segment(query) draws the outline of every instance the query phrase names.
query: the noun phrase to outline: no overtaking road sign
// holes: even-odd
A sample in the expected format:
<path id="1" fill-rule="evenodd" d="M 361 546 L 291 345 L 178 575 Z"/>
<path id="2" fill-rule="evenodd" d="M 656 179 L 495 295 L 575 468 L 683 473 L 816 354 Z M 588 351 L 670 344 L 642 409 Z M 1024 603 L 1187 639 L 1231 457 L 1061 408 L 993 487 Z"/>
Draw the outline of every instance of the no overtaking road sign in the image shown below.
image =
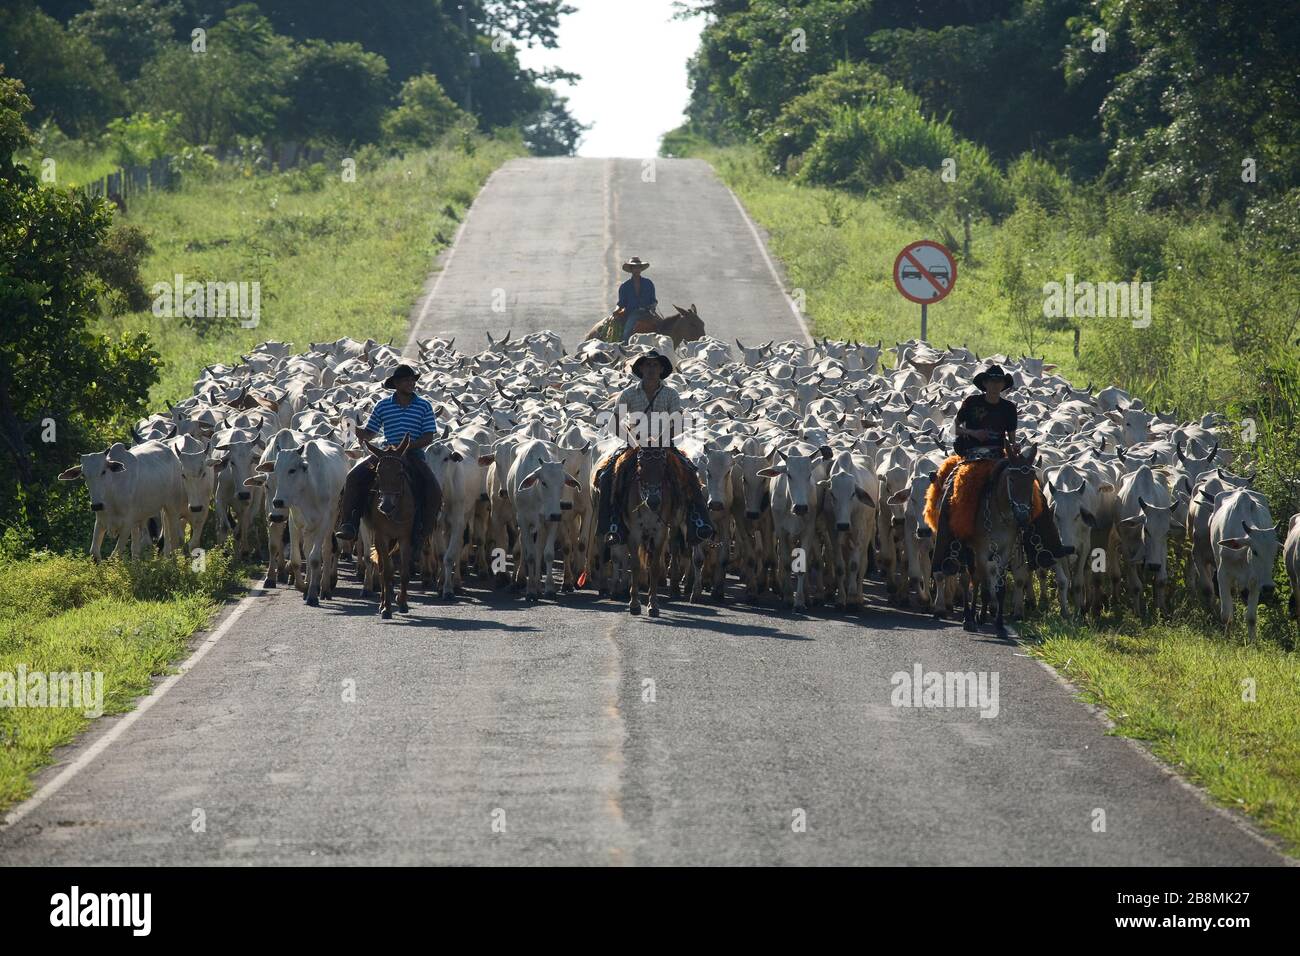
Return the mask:
<path id="1" fill-rule="evenodd" d="M 956 269 L 955 260 L 946 248 L 930 240 L 921 240 L 908 245 L 899 253 L 894 265 L 894 281 L 899 293 L 909 300 L 923 305 L 939 301 L 948 295 L 956 281 Z"/>

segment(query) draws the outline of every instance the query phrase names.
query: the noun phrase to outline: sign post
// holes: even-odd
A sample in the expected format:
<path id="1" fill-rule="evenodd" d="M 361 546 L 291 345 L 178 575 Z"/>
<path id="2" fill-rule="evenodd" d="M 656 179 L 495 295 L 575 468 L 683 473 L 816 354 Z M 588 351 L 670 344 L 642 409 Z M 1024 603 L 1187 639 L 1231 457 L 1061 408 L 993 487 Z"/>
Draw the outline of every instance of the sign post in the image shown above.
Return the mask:
<path id="1" fill-rule="evenodd" d="M 921 339 L 926 341 L 928 333 L 928 304 L 939 301 L 951 292 L 957 276 L 956 264 L 951 254 L 944 246 L 929 240 L 921 240 L 908 245 L 900 252 L 895 261 L 893 275 L 896 288 L 906 299 L 921 304 Z"/>

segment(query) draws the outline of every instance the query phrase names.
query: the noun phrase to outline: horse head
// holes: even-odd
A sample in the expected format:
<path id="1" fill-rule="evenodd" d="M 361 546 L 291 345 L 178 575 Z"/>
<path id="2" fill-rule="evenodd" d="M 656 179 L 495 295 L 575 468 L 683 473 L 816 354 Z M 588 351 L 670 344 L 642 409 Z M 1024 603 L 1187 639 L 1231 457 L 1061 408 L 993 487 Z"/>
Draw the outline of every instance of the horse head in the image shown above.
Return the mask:
<path id="1" fill-rule="evenodd" d="M 681 342 L 698 340 L 704 336 L 705 328 L 694 304 L 685 310 L 674 304 L 675 314 L 666 319 L 664 325 L 664 333 L 670 335 L 673 340 L 675 346 L 679 346 Z"/>
<path id="2" fill-rule="evenodd" d="M 1018 453 L 1008 458 L 999 475 L 1000 483 L 1005 489 L 1006 502 L 1019 528 L 1028 525 L 1032 517 L 1036 476 L 1035 464 L 1037 448 L 1032 446 L 1027 455 L 1022 456 Z"/>
<path id="3" fill-rule="evenodd" d="M 369 442 L 365 443 L 368 450 L 376 457 L 375 470 L 371 493 L 374 498 L 377 511 L 386 518 L 393 520 L 397 518 L 402 496 L 410 490 L 403 459 L 411 444 L 410 436 L 408 434 L 396 448 L 380 449 Z"/>

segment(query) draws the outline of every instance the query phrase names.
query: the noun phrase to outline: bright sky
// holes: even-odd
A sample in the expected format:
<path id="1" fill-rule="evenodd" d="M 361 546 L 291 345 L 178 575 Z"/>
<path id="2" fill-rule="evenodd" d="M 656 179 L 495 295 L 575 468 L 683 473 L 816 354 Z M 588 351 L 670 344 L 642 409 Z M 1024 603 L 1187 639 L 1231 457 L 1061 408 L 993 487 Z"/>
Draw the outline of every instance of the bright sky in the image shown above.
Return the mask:
<path id="1" fill-rule="evenodd" d="M 556 84 L 557 92 L 568 97 L 570 111 L 580 122 L 592 124 L 579 148 L 579 156 L 644 158 L 657 155 L 661 135 L 681 124 L 688 97 L 686 62 L 696 51 L 704 17 L 674 21 L 672 0 L 567 0 L 578 11 L 560 19 L 559 49 L 549 50 L 537 46 L 519 49 L 520 64 L 529 68 L 559 67 L 582 75 L 577 85 Z"/>

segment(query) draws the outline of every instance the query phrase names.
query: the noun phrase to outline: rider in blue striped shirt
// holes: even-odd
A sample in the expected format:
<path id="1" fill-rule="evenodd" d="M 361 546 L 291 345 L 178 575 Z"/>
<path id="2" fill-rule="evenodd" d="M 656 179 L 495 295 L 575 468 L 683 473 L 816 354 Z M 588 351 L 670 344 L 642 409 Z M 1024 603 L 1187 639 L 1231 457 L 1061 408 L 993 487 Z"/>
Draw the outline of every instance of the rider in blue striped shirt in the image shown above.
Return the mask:
<path id="1" fill-rule="evenodd" d="M 410 444 L 405 458 L 410 476 L 415 484 L 416 516 L 412 537 L 418 549 L 425 530 L 431 530 L 441 504 L 441 492 L 423 451 L 436 437 L 437 423 L 432 404 L 414 393 L 418 374 L 410 365 L 399 366 L 383 384 L 394 392 L 376 405 L 365 427 L 357 430 L 358 438 L 369 443 L 382 433 L 384 446 L 395 447 L 409 436 Z M 347 476 L 337 535 L 341 540 L 353 540 L 358 533 L 374 472 L 374 456 L 369 456 L 357 462 Z"/>

